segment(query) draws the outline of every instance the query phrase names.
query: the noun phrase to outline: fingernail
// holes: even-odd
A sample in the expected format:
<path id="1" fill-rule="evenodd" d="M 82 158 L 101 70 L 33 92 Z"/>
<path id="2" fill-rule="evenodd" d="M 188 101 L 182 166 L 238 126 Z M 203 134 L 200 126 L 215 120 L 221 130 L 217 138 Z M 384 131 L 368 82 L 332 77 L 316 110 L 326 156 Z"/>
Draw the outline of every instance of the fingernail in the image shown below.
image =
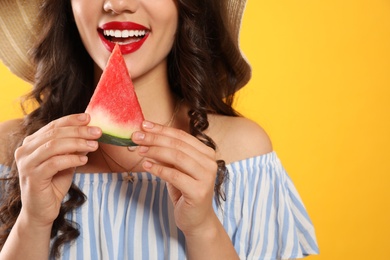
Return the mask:
<path id="1" fill-rule="evenodd" d="M 82 163 L 86 163 L 88 161 L 88 157 L 83 155 L 84 156 L 79 156 L 79 158 Z"/>
<path id="2" fill-rule="evenodd" d="M 142 124 L 144 128 L 151 129 L 155 126 L 154 125 L 152 122 L 148 121 L 144 121 Z"/>
<path id="3" fill-rule="evenodd" d="M 89 129 L 89 133 L 93 135 L 97 135 L 101 133 L 100 130 L 100 128 L 94 127 L 90 127 Z"/>
<path id="4" fill-rule="evenodd" d="M 91 147 L 96 148 L 98 144 L 97 141 L 93 141 L 89 140 L 87 141 L 87 145 Z"/>
<path id="5" fill-rule="evenodd" d="M 138 149 L 139 152 L 144 153 L 148 151 L 149 149 L 149 147 L 144 146 L 140 146 Z"/>
<path id="6" fill-rule="evenodd" d="M 145 134 L 141 132 L 136 132 L 134 133 L 132 138 L 135 140 L 143 140 L 145 138 Z"/>
<path id="7" fill-rule="evenodd" d="M 149 168 L 148 169 L 152 167 L 152 163 L 150 161 L 146 161 L 143 163 L 143 167 L 145 168 Z"/>
<path id="8" fill-rule="evenodd" d="M 135 151 L 137 148 L 137 146 L 130 146 L 126 148 L 130 151 Z"/>
<path id="9" fill-rule="evenodd" d="M 82 121 L 86 121 L 87 119 L 87 114 L 83 113 L 83 114 L 78 115 L 77 119 L 78 117 L 78 120 Z"/>

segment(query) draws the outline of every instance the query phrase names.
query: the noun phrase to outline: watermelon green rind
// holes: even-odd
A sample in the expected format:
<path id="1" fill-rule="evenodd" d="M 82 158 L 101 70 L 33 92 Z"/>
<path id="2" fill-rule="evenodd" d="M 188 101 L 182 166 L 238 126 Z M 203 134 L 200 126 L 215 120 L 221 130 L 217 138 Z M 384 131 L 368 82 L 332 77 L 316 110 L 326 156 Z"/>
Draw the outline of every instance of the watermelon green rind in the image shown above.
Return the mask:
<path id="1" fill-rule="evenodd" d="M 117 123 L 115 116 L 114 116 L 102 109 L 101 110 L 98 106 L 93 108 L 89 108 L 86 112 L 90 114 L 91 118 L 90 125 L 99 126 L 102 130 L 103 133 L 112 136 L 123 139 L 130 139 L 133 132 L 140 130 L 140 126 L 136 126 L 132 124 L 126 124 L 126 122 L 122 123 Z"/>
<path id="2" fill-rule="evenodd" d="M 121 138 L 107 134 L 103 133 L 101 137 L 97 140 L 100 142 L 120 146 L 137 146 L 131 139 L 125 138 Z"/>

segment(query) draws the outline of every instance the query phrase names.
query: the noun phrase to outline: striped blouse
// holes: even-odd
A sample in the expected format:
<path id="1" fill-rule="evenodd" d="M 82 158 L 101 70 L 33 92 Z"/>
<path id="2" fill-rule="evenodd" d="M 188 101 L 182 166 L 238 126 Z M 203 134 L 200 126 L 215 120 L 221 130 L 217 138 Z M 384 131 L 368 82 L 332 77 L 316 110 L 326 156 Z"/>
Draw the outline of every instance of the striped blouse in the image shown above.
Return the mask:
<path id="1" fill-rule="evenodd" d="M 63 247 L 60 259 L 70 260 L 81 259 L 186 259 L 185 238 L 175 224 L 173 213 L 173 206 L 169 198 L 164 181 L 146 172 L 133 173 L 134 179 L 132 183 L 125 180 L 126 173 L 118 174 L 95 173 L 91 174 L 75 173 L 74 182 L 84 193 L 87 197 L 86 203 L 68 215 L 69 219 L 79 224 L 80 236 L 73 242 Z M 240 259 L 282 259 L 301 258 L 308 255 L 319 253 L 313 226 L 298 193 L 274 151 L 267 154 L 228 164 L 229 177 L 224 186 L 226 200 L 218 207 L 214 201 L 214 210 L 231 239 Z"/>

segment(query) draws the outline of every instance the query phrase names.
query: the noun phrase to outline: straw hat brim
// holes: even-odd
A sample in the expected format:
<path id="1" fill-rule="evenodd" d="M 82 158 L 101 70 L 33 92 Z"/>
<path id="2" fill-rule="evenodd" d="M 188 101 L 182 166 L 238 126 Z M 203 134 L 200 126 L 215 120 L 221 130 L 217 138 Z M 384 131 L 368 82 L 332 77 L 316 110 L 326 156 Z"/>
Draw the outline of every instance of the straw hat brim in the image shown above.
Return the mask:
<path id="1" fill-rule="evenodd" d="M 5 65 L 15 74 L 22 79 L 28 82 L 32 83 L 34 79 L 35 69 L 29 57 L 28 53 L 36 37 L 36 32 L 34 26 L 34 20 L 37 16 L 39 2 L 30 0 L 0 0 L 0 58 Z"/>
<path id="2" fill-rule="evenodd" d="M 34 26 L 34 20 L 36 19 L 39 9 L 40 0 L 0 0 L 0 58 L 5 65 L 17 76 L 26 81 L 32 83 L 34 82 L 35 68 L 28 54 L 37 37 L 37 30 Z M 246 4 L 246 0 L 227 0 L 229 1 L 220 0 L 227 4 L 228 16 L 228 21 L 226 21 L 231 29 L 231 33 L 237 40 L 237 46 L 243 12 Z"/>

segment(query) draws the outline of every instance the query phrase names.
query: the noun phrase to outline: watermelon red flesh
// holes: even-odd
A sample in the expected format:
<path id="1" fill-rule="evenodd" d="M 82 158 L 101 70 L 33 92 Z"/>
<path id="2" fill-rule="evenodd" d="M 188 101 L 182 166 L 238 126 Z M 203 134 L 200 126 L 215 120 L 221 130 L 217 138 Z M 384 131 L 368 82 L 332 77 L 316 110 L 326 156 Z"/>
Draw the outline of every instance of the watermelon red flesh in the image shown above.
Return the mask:
<path id="1" fill-rule="evenodd" d="M 109 59 L 106 67 L 103 72 L 92 97 L 86 111 L 91 117 L 90 125 L 98 126 L 102 129 L 103 135 L 99 141 L 116 145 L 126 146 L 135 145 L 131 140 L 131 136 L 134 131 L 140 130 L 142 122 L 144 118 L 142 111 L 135 92 L 133 84 L 122 55 L 118 45 L 116 45 Z"/>

